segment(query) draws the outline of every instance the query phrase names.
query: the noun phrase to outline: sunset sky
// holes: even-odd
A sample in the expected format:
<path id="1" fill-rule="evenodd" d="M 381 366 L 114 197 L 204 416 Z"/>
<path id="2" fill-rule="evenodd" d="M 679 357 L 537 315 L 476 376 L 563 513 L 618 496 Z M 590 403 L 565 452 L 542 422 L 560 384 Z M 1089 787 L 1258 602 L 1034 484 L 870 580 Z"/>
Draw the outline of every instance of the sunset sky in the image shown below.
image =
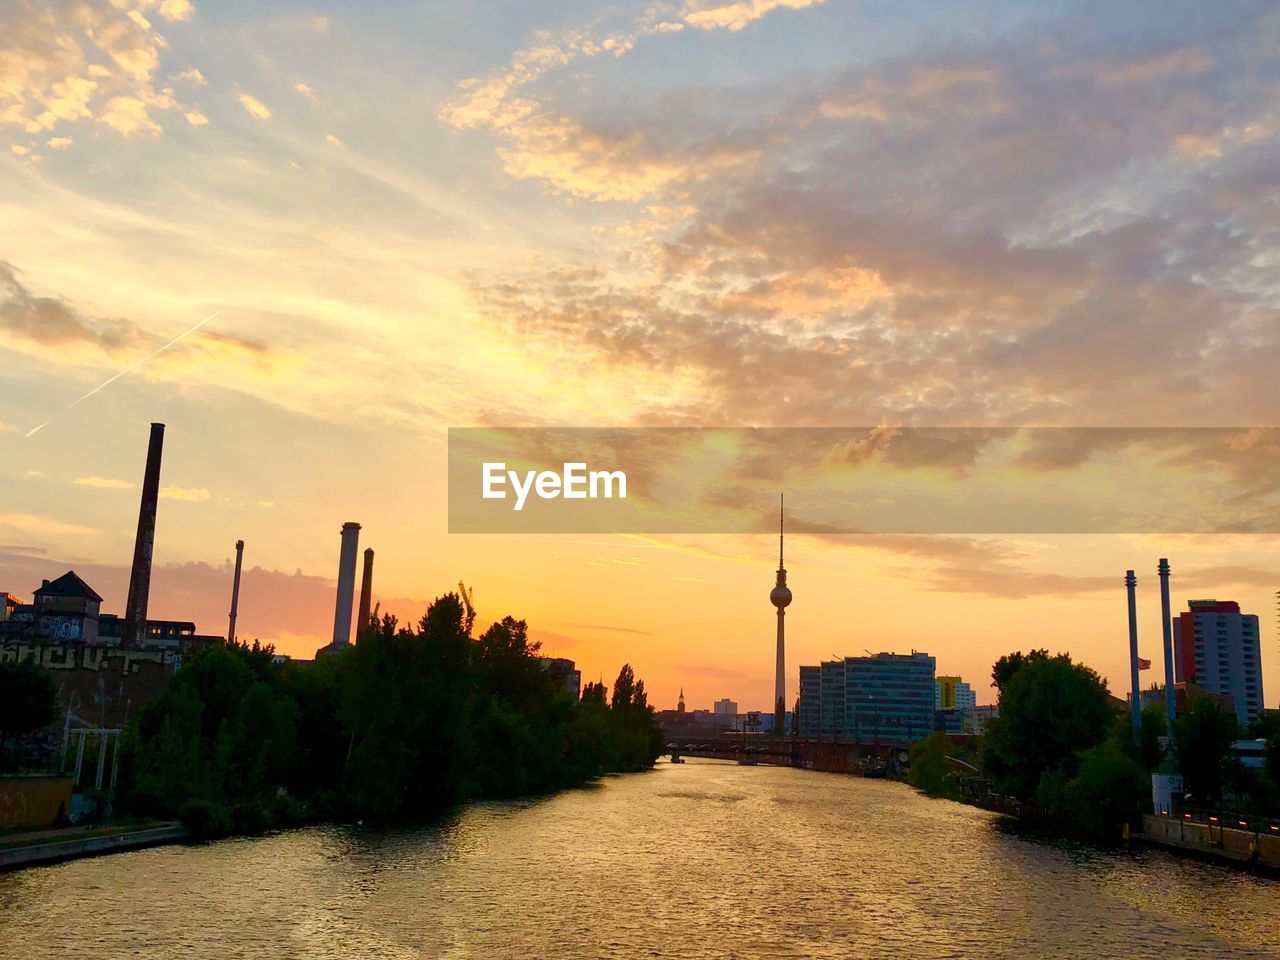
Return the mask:
<path id="1" fill-rule="evenodd" d="M 576 659 L 589 680 L 632 662 L 659 707 L 733 697 L 746 709 L 771 706 L 776 538 L 760 535 L 449 535 L 445 431 L 451 426 L 1276 426 L 1280 398 L 1280 13 L 1273 3 L 1068 3 L 810 0 L 682 0 L 633 4 L 476 2 L 317 4 L 135 0 L 15 3 L 0 8 L 0 588 L 27 598 L 41 580 L 74 568 L 122 614 L 150 420 L 168 424 L 150 613 L 225 632 L 234 540 L 247 541 L 239 632 L 305 658 L 331 637 L 340 526 L 354 520 L 376 553 L 375 594 L 384 609 L 412 619 L 461 579 L 473 585 L 481 624 L 508 613 L 528 619 L 545 652 Z M 1124 569 L 1139 573 L 1143 654 L 1160 666 L 1156 559 L 1170 557 L 1177 609 L 1193 598 L 1234 599 L 1261 617 L 1266 705 L 1280 701 L 1275 591 L 1280 589 L 1280 544 L 1272 534 L 790 536 L 787 697 L 802 663 L 866 651 L 925 649 L 991 703 L 990 663 L 1011 648 L 1064 649 L 1127 689 Z M 67 405 L 215 312 L 206 326 L 73 408 Z M 1280 455 L 1274 444 L 1258 451 L 1260 489 L 1275 495 Z"/>

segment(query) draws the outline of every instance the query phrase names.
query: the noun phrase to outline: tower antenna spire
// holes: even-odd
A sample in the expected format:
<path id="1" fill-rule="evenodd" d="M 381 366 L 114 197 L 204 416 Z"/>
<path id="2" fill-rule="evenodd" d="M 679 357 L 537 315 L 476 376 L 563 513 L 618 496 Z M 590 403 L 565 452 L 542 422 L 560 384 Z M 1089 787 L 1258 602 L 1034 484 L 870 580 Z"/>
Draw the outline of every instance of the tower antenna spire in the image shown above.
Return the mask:
<path id="1" fill-rule="evenodd" d="M 783 568 L 783 543 L 784 521 L 784 502 L 785 494 L 780 494 L 780 518 L 779 527 L 780 531 L 779 538 L 779 568 Z"/>

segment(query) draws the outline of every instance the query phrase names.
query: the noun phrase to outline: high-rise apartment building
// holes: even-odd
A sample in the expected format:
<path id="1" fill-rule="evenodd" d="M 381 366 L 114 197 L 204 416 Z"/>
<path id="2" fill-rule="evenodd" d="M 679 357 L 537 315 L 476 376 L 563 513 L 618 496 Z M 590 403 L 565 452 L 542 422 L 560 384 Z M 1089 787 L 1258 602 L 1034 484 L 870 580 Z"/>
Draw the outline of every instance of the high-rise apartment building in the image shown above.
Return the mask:
<path id="1" fill-rule="evenodd" d="M 957 676 L 937 676 L 935 682 L 935 708 L 940 709 L 963 709 L 976 706 L 976 693 L 970 685 Z"/>
<path id="2" fill-rule="evenodd" d="M 1175 676 L 1178 682 L 1190 682 L 1207 693 L 1229 695 L 1233 700 L 1237 721 L 1243 726 L 1257 719 L 1264 708 L 1258 616 L 1240 613 L 1239 604 L 1233 601 L 1191 600 L 1188 605 L 1189 609 L 1173 619 Z"/>

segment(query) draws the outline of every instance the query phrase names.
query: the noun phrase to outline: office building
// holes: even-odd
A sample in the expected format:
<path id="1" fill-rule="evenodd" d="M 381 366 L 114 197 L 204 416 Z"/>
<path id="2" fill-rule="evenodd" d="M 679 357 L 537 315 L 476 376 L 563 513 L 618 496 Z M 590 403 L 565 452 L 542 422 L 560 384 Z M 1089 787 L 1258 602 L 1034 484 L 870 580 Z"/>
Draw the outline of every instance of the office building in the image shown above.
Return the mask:
<path id="1" fill-rule="evenodd" d="M 724 716 L 736 718 L 738 711 L 738 703 L 728 698 L 724 698 L 713 703 L 713 713 L 717 716 Z"/>
<path id="2" fill-rule="evenodd" d="M 885 653 L 823 662 L 819 667 L 800 667 L 801 702 L 800 731 L 803 737 L 863 743 L 907 743 L 927 737 L 935 727 L 935 659 L 927 654 L 914 651 L 910 654 Z"/>

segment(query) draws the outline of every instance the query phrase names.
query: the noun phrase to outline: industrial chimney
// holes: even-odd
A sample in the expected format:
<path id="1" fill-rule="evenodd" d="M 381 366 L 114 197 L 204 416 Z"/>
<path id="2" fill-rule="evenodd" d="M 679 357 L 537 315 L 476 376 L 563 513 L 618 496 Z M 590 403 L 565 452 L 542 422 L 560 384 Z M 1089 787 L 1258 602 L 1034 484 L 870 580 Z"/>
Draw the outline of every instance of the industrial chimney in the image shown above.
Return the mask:
<path id="1" fill-rule="evenodd" d="M 341 533 L 342 538 L 337 585 L 337 592 L 333 643 L 333 647 L 343 647 L 349 644 L 351 631 L 352 605 L 354 597 L 355 573 L 360 525 L 354 522 L 348 522 L 343 525 Z"/>
<path id="2" fill-rule="evenodd" d="M 1176 712 L 1175 683 L 1169 576 L 1170 578 L 1170 566 L 1167 558 L 1161 558 L 1158 563 L 1158 573 L 1160 581 L 1162 622 L 1165 675 L 1165 693 L 1168 742 L 1173 744 L 1173 730 Z"/>
<path id="3" fill-rule="evenodd" d="M 240 588 L 244 540 L 236 540 L 236 558 L 234 571 L 233 584 L 229 621 L 228 642 L 234 644 L 236 635 L 236 625 L 238 606 L 238 596 Z"/>
<path id="4" fill-rule="evenodd" d="M 139 517 L 126 606 L 122 647 L 132 647 L 145 638 L 151 569 L 152 565 L 164 432 L 165 426 L 161 423 L 152 423 L 142 491 Z"/>
<path id="5" fill-rule="evenodd" d="M 358 635 L 359 631 L 365 629 L 370 623 L 374 552 L 373 548 L 365 548 L 364 555 L 362 581 L 358 610 L 356 630 Z"/>
<path id="6" fill-rule="evenodd" d="M 1131 707 L 1133 734 L 1136 745 L 1141 746 L 1141 710 L 1139 680 L 1140 669 L 1136 609 L 1136 571 L 1128 570 L 1125 577 L 1127 596 L 1131 683 Z"/>

